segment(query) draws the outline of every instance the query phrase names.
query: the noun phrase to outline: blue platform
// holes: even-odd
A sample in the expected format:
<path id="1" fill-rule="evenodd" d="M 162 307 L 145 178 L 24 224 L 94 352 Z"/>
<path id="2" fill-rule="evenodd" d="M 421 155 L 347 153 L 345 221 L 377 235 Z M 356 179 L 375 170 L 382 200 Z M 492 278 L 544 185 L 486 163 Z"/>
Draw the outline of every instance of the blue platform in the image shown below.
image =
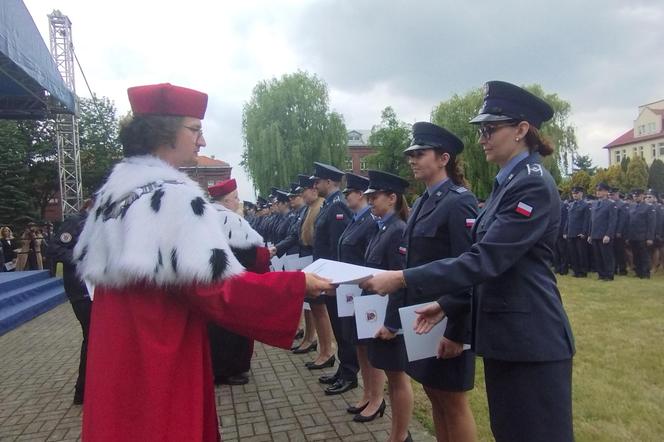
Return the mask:
<path id="1" fill-rule="evenodd" d="M 62 279 L 50 277 L 49 271 L 38 271 L 6 272 L 0 273 L 0 335 L 5 333 L 61 304 L 67 299 L 64 290 Z"/>

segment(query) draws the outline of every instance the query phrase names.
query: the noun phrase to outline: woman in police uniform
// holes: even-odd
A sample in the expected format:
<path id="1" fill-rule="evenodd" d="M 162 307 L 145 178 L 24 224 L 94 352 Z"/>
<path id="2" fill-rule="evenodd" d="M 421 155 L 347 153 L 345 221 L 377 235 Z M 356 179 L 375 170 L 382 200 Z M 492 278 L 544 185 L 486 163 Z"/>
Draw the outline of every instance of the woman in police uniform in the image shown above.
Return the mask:
<path id="1" fill-rule="evenodd" d="M 560 219 L 560 202 L 555 182 L 541 164 L 541 156 L 553 154 L 553 147 L 539 135 L 539 126 L 553 117 L 553 109 L 547 103 L 523 89 L 505 82 L 493 81 L 486 84 L 484 102 L 480 114 L 470 122 L 479 125 L 480 142 L 488 160 L 501 166 L 493 190 L 473 229 L 475 244 L 457 258 L 448 258 L 402 271 L 384 272 L 364 283 L 363 288 L 380 293 L 391 293 L 403 287 L 426 296 L 441 292 L 456 292 L 473 287 L 474 329 L 473 343 L 475 352 L 484 358 L 485 379 L 492 431 L 497 441 L 572 441 L 572 358 L 575 350 L 572 333 L 551 268 L 552 254 Z M 417 332 L 427 332 L 446 315 L 454 316 L 458 307 L 442 299 L 419 310 Z"/>
<path id="2" fill-rule="evenodd" d="M 475 196 L 464 186 L 465 180 L 457 161 L 457 155 L 463 151 L 463 142 L 449 131 L 432 123 L 418 122 L 413 125 L 413 141 L 411 146 L 405 150 L 414 177 L 425 184 L 426 190 L 415 204 L 404 235 L 402 252 L 406 254 L 406 268 L 414 267 L 444 258 L 455 257 L 468 250 L 472 244 L 471 230 L 477 215 L 477 202 Z M 441 357 L 424 359 L 409 363 L 407 371 L 412 378 L 421 383 L 432 405 L 432 412 L 438 441 L 476 441 L 476 429 L 466 392 L 474 387 L 475 355 L 470 351 L 463 351 L 463 345 L 471 340 L 471 298 L 468 290 L 455 293 L 437 292 L 424 297 L 412 290 L 406 289 L 405 305 L 414 305 L 441 299 L 459 306 L 458 310 L 448 316 L 448 323 L 440 344 Z"/>
<path id="3" fill-rule="evenodd" d="M 388 388 L 392 409 L 392 426 L 389 440 L 396 441 L 411 440 L 408 429 L 413 409 L 413 393 L 409 378 L 405 371 L 408 361 L 403 336 L 396 334 L 401 327 L 398 309 L 403 306 L 403 294 L 401 290 L 389 298 L 384 324 L 368 344 L 367 353 L 370 364 L 375 368 L 384 370 L 388 380 Z M 400 177 L 384 172 L 369 170 L 370 183 L 366 192 L 373 215 L 377 218 L 378 229 L 368 244 L 365 256 L 365 266 L 386 270 L 404 269 L 404 256 L 399 250 L 401 238 L 406 226 L 405 221 L 408 216 L 408 209 L 403 194 L 409 183 Z M 382 415 L 385 409 L 385 402 L 382 402 L 377 410 L 364 409 L 363 414 L 355 415 L 354 420 L 360 422 L 371 420 L 378 414 Z"/>

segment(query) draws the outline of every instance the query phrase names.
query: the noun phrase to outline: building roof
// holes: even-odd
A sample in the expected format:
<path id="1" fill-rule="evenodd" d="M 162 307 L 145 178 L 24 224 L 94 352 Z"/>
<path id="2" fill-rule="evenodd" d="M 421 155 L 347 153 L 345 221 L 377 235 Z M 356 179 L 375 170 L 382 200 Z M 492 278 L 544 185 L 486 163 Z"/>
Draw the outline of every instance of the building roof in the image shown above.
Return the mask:
<path id="1" fill-rule="evenodd" d="M 658 133 L 651 134 L 635 137 L 633 128 L 627 131 L 604 147 L 604 149 L 645 141 L 656 139 L 664 137 L 664 122 L 663 120 L 662 128 Z M 649 109 L 654 113 L 664 117 L 664 110 L 656 109 Z"/>
<path id="2" fill-rule="evenodd" d="M 230 165 L 226 162 L 202 155 L 197 155 L 197 164 L 195 167 L 224 168 L 230 167 Z"/>
<path id="3" fill-rule="evenodd" d="M 369 146 L 369 138 L 371 134 L 371 130 L 361 129 L 352 129 L 347 132 L 348 140 L 348 147 L 360 147 Z M 351 135 L 359 136 L 359 140 L 355 139 L 351 139 Z"/>

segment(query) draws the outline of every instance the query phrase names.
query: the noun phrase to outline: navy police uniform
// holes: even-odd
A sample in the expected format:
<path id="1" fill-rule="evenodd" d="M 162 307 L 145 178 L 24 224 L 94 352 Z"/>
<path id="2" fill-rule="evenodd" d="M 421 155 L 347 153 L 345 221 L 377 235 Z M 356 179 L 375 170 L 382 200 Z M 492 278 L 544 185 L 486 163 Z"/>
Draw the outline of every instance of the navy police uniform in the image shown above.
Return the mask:
<path id="1" fill-rule="evenodd" d="M 556 245 L 554 257 L 554 268 L 556 272 L 561 275 L 567 275 L 569 270 L 569 256 L 566 237 L 568 212 L 569 205 L 567 201 L 561 199 L 561 218 L 557 241 L 556 240 Z"/>
<path id="2" fill-rule="evenodd" d="M 644 202 L 640 202 L 632 205 L 630 209 L 628 233 L 628 240 L 632 249 L 634 264 L 636 275 L 640 278 L 650 278 L 650 259 L 647 247 L 647 241 L 654 241 L 656 229 L 656 208 Z M 643 190 L 637 189 L 632 192 L 636 195 L 643 194 Z"/>
<path id="3" fill-rule="evenodd" d="M 400 249 L 401 239 L 406 227 L 405 222 L 400 218 L 398 213 L 392 212 L 376 220 L 377 228 L 366 249 L 364 262 L 366 266 L 386 270 L 400 270 L 404 268 L 405 257 Z M 373 367 L 388 371 L 406 371 L 408 360 L 403 335 L 397 335 L 392 339 L 387 340 L 375 338 L 368 341 L 367 354 L 369 361 Z M 369 194 L 383 191 L 397 194 L 398 198 L 402 198 L 403 193 L 408 185 L 407 181 L 395 175 L 385 172 L 372 170 L 368 172 L 370 181 L 369 186 L 365 193 Z M 389 296 L 385 319 L 383 325 L 394 334 L 402 328 L 398 309 L 404 306 L 404 296 L 403 289 Z"/>
<path id="4" fill-rule="evenodd" d="M 338 260 L 338 246 L 340 237 L 351 221 L 353 214 L 346 204 L 344 196 L 341 191 L 337 190 L 326 197 L 314 225 L 314 235 L 313 256 L 314 260 L 321 258 L 332 260 Z M 340 364 L 338 378 L 345 381 L 356 382 L 359 365 L 355 348 L 352 342 L 343 332 L 337 309 L 337 303 L 335 297 L 329 296 L 323 296 L 331 323 L 336 342 Z M 311 179 L 329 179 L 335 182 L 341 182 L 344 173 L 333 166 L 315 162 L 315 172 Z"/>
<path id="5" fill-rule="evenodd" d="M 618 214 L 615 237 L 613 241 L 613 246 L 615 262 L 615 273 L 621 275 L 627 275 L 625 244 L 625 240 L 627 236 L 627 229 L 629 218 L 629 204 L 619 199 L 615 199 L 614 202 L 618 209 Z M 619 195 L 619 189 L 615 188 L 611 188 L 611 194 Z"/>
<path id="6" fill-rule="evenodd" d="M 83 338 L 81 345 L 78 375 L 75 386 L 75 403 L 82 403 L 84 395 L 86 363 L 87 355 L 87 340 L 89 331 L 91 308 L 91 301 L 85 283 L 78 277 L 76 263 L 73 257 L 73 251 L 84 226 L 88 213 L 80 213 L 67 218 L 61 225 L 47 249 L 47 254 L 55 263 L 62 262 L 63 266 L 63 281 L 66 294 L 70 302 L 75 315 L 81 327 Z"/>
<path id="7" fill-rule="evenodd" d="M 618 223 L 618 207 L 613 200 L 606 198 L 596 200 L 592 206 L 591 211 L 591 230 L 590 237 L 593 249 L 595 268 L 601 280 L 613 280 L 615 267 L 614 251 L 612 242 L 614 239 Z M 599 183 L 596 188 L 609 191 L 609 187 L 604 183 Z M 610 241 L 606 244 L 602 241 L 605 236 L 609 237 Z"/>
<path id="8" fill-rule="evenodd" d="M 572 358 L 575 350 L 572 333 L 551 268 L 552 256 L 560 221 L 560 199 L 553 177 L 542 167 L 539 153 L 527 154 L 504 166 L 491 195 L 476 222 L 473 231 L 475 242 L 468 251 L 455 258 L 443 259 L 404 271 L 406 286 L 421 296 L 431 296 L 444 290 L 453 293 L 473 287 L 474 327 L 473 345 L 478 355 L 484 357 L 485 379 L 492 431 L 496 441 L 573 441 L 571 397 Z M 484 104 L 480 114 L 470 121 L 476 123 L 510 120 L 525 121 L 536 127 L 553 116 L 553 110 L 547 103 L 524 90 L 508 83 L 490 81 L 487 85 Z M 453 316 L 459 307 L 443 299 L 439 302 L 446 313 Z"/>
<path id="9" fill-rule="evenodd" d="M 591 218 L 590 211 L 590 204 L 586 201 L 582 199 L 580 200 L 573 200 L 569 205 L 567 223 L 567 234 L 568 248 L 570 255 L 570 263 L 575 277 L 586 277 L 589 270 L 589 263 L 587 237 L 589 236 Z M 581 188 L 575 188 L 576 192 L 581 192 Z"/>
<path id="10" fill-rule="evenodd" d="M 440 183 L 436 183 L 415 202 L 408 220 L 401 251 L 406 255 L 406 268 L 416 267 L 440 259 L 458 256 L 469 249 L 472 244 L 471 230 L 474 225 L 478 210 L 475 196 L 467 188 L 454 184 L 449 178 Z M 474 387 L 475 357 L 473 351 L 464 351 L 460 356 L 449 359 L 429 358 L 409 363 L 407 371 L 412 378 L 428 387 L 449 391 L 467 391 Z M 471 290 L 463 290 L 457 293 L 440 292 L 424 296 L 410 288 L 405 288 L 405 305 L 412 305 L 439 300 L 443 297 L 460 307 L 448 316 L 448 324 L 444 334 L 446 338 L 459 343 L 469 343 L 471 338 Z M 418 122 L 413 125 L 413 139 L 423 144 L 415 144 L 406 150 L 406 154 L 414 150 L 434 148 L 457 156 L 463 149 L 463 143 L 454 135 L 443 128 L 429 123 Z"/>

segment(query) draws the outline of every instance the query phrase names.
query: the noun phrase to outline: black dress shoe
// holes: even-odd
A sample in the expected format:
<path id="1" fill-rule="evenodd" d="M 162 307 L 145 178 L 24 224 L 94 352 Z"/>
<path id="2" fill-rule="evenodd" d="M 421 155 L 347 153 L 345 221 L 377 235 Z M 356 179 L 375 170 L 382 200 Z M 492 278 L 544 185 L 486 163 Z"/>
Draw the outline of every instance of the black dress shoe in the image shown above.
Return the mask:
<path id="1" fill-rule="evenodd" d="M 313 362 L 305 364 L 306 367 L 310 370 L 317 370 L 325 368 L 333 367 L 335 363 L 335 357 L 333 354 L 328 360 L 320 364 L 316 364 Z"/>
<path id="2" fill-rule="evenodd" d="M 351 414 L 358 414 L 362 412 L 369 404 L 369 402 L 367 402 L 367 403 L 360 407 L 351 406 L 347 407 L 347 412 Z"/>
<path id="3" fill-rule="evenodd" d="M 344 393 L 355 388 L 357 388 L 358 384 L 356 380 L 355 381 L 351 381 L 339 379 L 336 383 L 325 389 L 325 395 L 335 395 Z"/>
<path id="4" fill-rule="evenodd" d="M 247 376 L 243 374 L 229 376 L 228 377 L 224 376 L 219 376 L 215 377 L 215 385 L 243 385 L 248 384 L 249 380 Z"/>
<path id="5" fill-rule="evenodd" d="M 384 399 L 377 411 L 373 414 L 369 416 L 364 416 L 361 414 L 357 414 L 353 417 L 353 421 L 356 422 L 364 423 L 373 421 L 377 416 L 383 417 L 386 407 L 386 403 Z M 410 432 L 409 435 L 410 437 Z"/>
<path id="6" fill-rule="evenodd" d="M 73 404 L 76 405 L 82 405 L 84 400 L 84 395 L 82 391 L 76 390 L 74 395 Z"/>
<path id="7" fill-rule="evenodd" d="M 403 441 L 406 442 L 413 442 L 412 437 L 409 431 L 408 434 L 405 440 Z"/>
<path id="8" fill-rule="evenodd" d="M 295 354 L 304 354 L 309 352 L 314 351 L 317 349 L 317 342 L 312 342 L 308 347 L 302 348 L 298 346 L 298 347 L 291 351 Z"/>
<path id="9" fill-rule="evenodd" d="M 336 383 L 339 379 L 337 373 L 333 374 L 335 375 L 326 375 L 319 377 L 319 383 L 323 384 L 327 384 L 331 385 Z"/>
<path id="10" fill-rule="evenodd" d="M 299 328 L 294 338 L 294 340 L 298 340 L 303 338 L 304 336 L 304 330 Z"/>

